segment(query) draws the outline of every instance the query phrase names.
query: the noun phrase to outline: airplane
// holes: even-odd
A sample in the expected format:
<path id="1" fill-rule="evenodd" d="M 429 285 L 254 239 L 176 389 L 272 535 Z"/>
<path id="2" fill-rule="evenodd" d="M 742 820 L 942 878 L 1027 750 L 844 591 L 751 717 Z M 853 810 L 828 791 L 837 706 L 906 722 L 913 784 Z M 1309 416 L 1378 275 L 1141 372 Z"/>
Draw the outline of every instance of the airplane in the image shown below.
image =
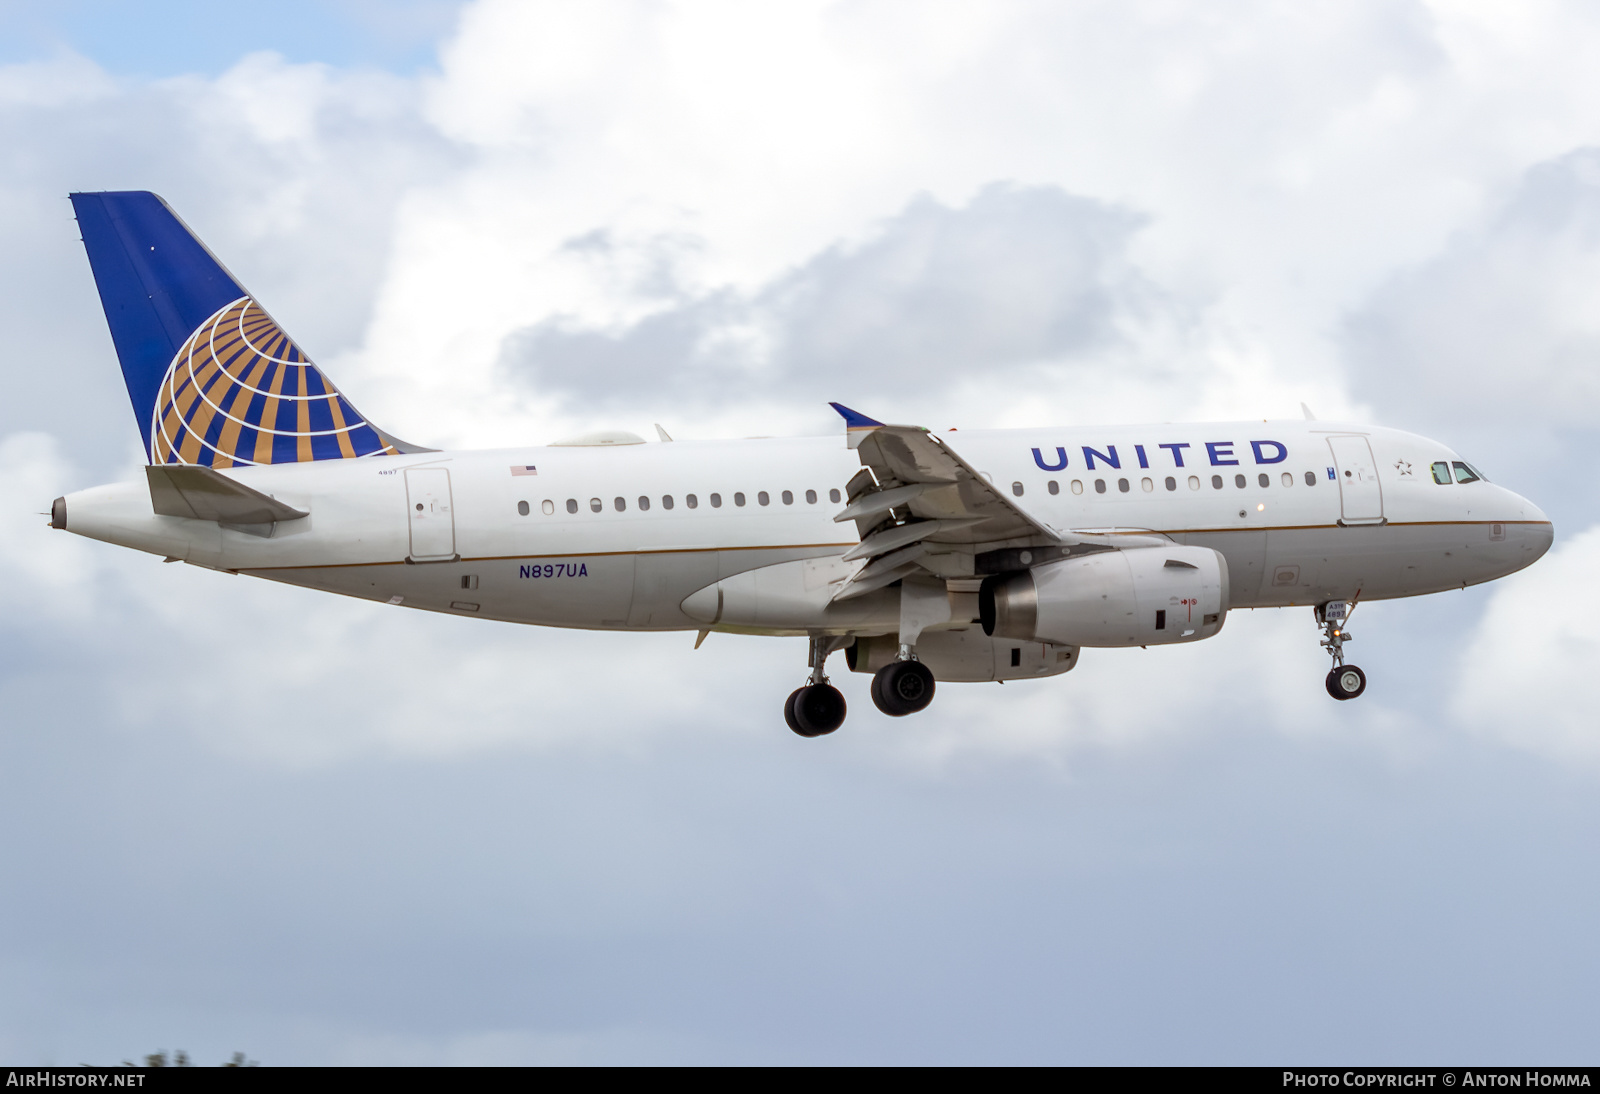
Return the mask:
<path id="1" fill-rule="evenodd" d="M 849 670 L 872 674 L 871 697 L 881 713 L 900 718 L 927 708 L 939 682 L 1016 681 L 1072 671 L 1083 648 L 1153 646 L 1215 638 L 1232 609 L 1309 606 L 1333 663 L 1323 686 L 1338 701 L 1364 694 L 1367 674 L 1345 659 L 1348 617 L 1358 603 L 1464 588 L 1522 570 L 1549 550 L 1554 530 L 1546 515 L 1437 440 L 1389 428 L 1303 419 L 935 432 L 874 419 L 835 402 L 845 436 L 675 441 L 657 425 L 659 441 L 611 430 L 514 450 L 438 451 L 405 442 L 365 418 L 159 196 L 131 190 L 70 195 L 149 462 L 144 481 L 95 486 L 53 501 L 52 527 L 193 565 L 444 614 L 555 627 L 696 632 L 696 648 L 712 632 L 808 638 L 808 675 L 784 703 L 785 723 L 802 738 L 829 735 L 845 721 L 846 703 L 824 670 L 830 654 L 843 650 Z"/>

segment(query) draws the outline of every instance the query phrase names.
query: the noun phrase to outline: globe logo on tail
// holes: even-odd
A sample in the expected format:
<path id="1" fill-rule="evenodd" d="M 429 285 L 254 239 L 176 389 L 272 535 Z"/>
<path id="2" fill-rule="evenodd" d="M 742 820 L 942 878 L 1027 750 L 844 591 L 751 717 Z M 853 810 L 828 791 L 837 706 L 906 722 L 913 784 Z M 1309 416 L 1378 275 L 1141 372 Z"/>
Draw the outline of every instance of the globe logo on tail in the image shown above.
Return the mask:
<path id="1" fill-rule="evenodd" d="M 205 464 L 216 468 L 396 454 L 398 450 L 355 410 L 287 334 L 252 298 L 246 296 L 230 302 L 202 323 L 177 351 L 160 386 L 151 428 L 151 463 Z"/>

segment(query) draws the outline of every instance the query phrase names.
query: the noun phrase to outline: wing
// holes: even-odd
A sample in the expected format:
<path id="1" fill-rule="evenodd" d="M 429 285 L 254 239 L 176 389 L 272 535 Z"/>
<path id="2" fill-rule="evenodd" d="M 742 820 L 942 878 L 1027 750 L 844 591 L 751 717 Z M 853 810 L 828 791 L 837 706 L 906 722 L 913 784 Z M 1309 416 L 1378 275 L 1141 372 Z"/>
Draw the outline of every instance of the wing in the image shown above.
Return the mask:
<path id="1" fill-rule="evenodd" d="M 833 520 L 856 522 L 862 542 L 845 555 L 846 560 L 870 559 L 833 599 L 848 599 L 885 586 L 921 569 L 942 577 L 973 576 L 963 556 L 1013 550 L 1021 567 L 1035 561 L 1031 552 L 1047 557 L 1167 542 L 1162 537 L 1096 534 L 1065 531 L 1047 524 L 997 489 L 938 436 L 921 427 L 883 424 L 836 403 L 831 404 L 846 420 L 848 440 L 864 467 L 850 482 L 848 504 Z"/>

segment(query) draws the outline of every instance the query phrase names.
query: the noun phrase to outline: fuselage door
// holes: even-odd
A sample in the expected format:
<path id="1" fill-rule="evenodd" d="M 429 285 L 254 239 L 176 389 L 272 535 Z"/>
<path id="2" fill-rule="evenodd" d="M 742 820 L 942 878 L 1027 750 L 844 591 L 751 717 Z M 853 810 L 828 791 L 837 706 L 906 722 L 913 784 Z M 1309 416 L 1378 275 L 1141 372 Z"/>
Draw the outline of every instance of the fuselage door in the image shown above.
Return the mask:
<path id="1" fill-rule="evenodd" d="M 453 560 L 456 556 L 452 498 L 449 470 L 441 468 L 406 469 L 406 480 L 410 542 L 409 560 L 420 562 Z"/>
<path id="2" fill-rule="evenodd" d="M 1368 440 L 1363 436 L 1348 435 L 1328 437 L 1341 496 L 1342 517 L 1341 524 L 1379 524 L 1384 522 L 1383 501 L 1376 465 Z"/>

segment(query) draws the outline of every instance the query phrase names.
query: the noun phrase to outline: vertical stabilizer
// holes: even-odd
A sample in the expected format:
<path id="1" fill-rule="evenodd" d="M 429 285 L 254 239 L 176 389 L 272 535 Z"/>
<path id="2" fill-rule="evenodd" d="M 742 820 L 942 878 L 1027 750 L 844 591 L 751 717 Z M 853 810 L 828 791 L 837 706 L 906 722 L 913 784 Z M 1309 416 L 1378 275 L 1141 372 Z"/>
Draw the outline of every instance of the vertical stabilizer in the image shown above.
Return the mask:
<path id="1" fill-rule="evenodd" d="M 411 450 L 367 422 L 157 194 L 147 192 L 74 193 L 71 198 L 149 461 L 222 467 L 355 457 Z"/>

